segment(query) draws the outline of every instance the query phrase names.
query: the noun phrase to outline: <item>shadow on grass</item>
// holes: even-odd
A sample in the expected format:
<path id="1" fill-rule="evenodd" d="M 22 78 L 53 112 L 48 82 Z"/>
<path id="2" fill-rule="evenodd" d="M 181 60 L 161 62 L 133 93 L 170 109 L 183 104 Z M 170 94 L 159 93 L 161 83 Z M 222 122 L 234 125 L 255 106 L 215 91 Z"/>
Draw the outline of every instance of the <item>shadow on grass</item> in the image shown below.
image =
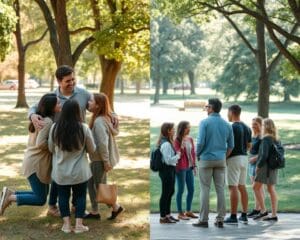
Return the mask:
<path id="1" fill-rule="evenodd" d="M 47 206 L 39 207 L 22 206 L 18 207 L 14 204 L 7 209 L 4 216 L 0 217 L 0 239 L 65 239 L 72 237 L 72 239 L 149 239 L 149 192 L 148 188 L 149 178 L 149 171 L 145 169 L 116 169 L 111 174 L 110 179 L 115 179 L 118 186 L 118 201 L 126 208 L 125 212 L 118 217 L 115 221 L 109 221 L 105 219 L 110 215 L 110 209 L 101 204 L 100 211 L 102 217 L 102 221 L 94 220 L 84 220 L 85 224 L 89 226 L 90 231 L 86 233 L 77 235 L 73 234 L 67 235 L 61 232 L 62 221 L 60 218 L 46 217 Z M 7 186 L 17 189 L 29 189 L 27 182 L 24 178 L 8 178 L 0 181 L 0 187 Z M 87 197 L 87 209 L 90 209 L 89 199 Z"/>

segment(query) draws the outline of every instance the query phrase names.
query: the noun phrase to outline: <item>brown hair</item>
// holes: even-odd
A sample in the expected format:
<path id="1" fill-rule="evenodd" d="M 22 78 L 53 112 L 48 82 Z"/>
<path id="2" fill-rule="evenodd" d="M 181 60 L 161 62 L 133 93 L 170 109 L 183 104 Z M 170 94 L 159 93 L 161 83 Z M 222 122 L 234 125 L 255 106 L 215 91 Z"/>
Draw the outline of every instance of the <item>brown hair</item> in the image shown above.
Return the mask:
<path id="1" fill-rule="evenodd" d="M 177 129 L 176 138 L 181 145 L 184 135 L 185 129 L 187 129 L 187 128 L 190 123 L 187 121 L 181 121 L 178 125 Z"/>
<path id="2" fill-rule="evenodd" d="M 106 94 L 102 93 L 95 93 L 93 94 L 95 101 L 95 103 L 100 107 L 94 112 L 93 113 L 91 119 L 89 123 L 89 127 L 92 129 L 93 126 L 96 118 L 99 116 L 102 116 L 111 118 L 111 112 L 112 112 L 108 98 Z"/>
<path id="3" fill-rule="evenodd" d="M 259 116 L 255 117 L 251 120 L 254 121 L 260 125 L 261 126 L 262 126 L 263 118 Z"/>
<path id="4" fill-rule="evenodd" d="M 263 136 L 269 136 L 273 138 L 274 140 L 278 140 L 277 130 L 276 128 L 273 120 L 269 118 L 265 118 L 264 120 L 263 118 L 263 123 L 264 127 Z"/>
<path id="5" fill-rule="evenodd" d="M 159 138 L 157 142 L 157 145 L 160 145 L 162 138 L 166 138 L 168 142 L 169 141 L 172 145 L 173 143 L 173 138 L 172 140 L 169 136 L 169 131 L 174 128 L 174 123 L 166 122 L 162 124 Z"/>

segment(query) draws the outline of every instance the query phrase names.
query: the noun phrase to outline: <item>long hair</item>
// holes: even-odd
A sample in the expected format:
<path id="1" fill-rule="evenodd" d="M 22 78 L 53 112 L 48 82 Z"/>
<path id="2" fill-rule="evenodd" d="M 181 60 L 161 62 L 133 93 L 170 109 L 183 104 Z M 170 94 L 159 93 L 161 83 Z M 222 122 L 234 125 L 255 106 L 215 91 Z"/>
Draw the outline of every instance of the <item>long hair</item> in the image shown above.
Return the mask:
<path id="1" fill-rule="evenodd" d="M 256 123 L 260 126 L 261 129 L 262 126 L 263 118 L 259 116 L 255 117 L 251 120 L 254 121 Z M 253 133 L 254 135 L 254 132 Z"/>
<path id="2" fill-rule="evenodd" d="M 266 119 L 263 119 L 264 130 L 263 131 L 263 136 L 271 136 L 274 140 L 278 140 L 277 130 L 276 128 L 273 120 L 268 118 L 264 118 Z"/>
<path id="3" fill-rule="evenodd" d="M 111 118 L 111 112 L 112 112 L 108 98 L 106 94 L 102 93 L 95 93 L 93 94 L 95 102 L 98 106 L 98 107 L 92 115 L 91 119 L 89 123 L 89 127 L 92 129 L 94 125 L 95 120 L 98 116 L 102 116 Z"/>
<path id="4" fill-rule="evenodd" d="M 74 150 L 79 150 L 82 146 L 84 142 L 84 134 L 82 125 L 82 121 L 79 104 L 76 100 L 67 100 L 64 104 L 59 118 L 54 127 L 52 137 L 55 143 L 64 151 L 70 152 Z"/>
<path id="5" fill-rule="evenodd" d="M 160 143 L 162 139 L 162 138 L 166 138 L 168 142 L 169 141 L 172 145 L 173 143 L 173 138 L 172 140 L 169 136 L 169 132 L 173 127 L 174 129 L 174 123 L 172 123 L 166 122 L 162 124 L 161 129 L 160 135 L 157 143 L 157 146 L 161 144 Z"/>
<path id="6" fill-rule="evenodd" d="M 36 113 L 44 118 L 44 117 L 48 117 L 53 118 L 53 117 L 55 113 L 55 109 L 57 102 L 57 98 L 56 94 L 52 93 L 48 93 L 48 94 L 43 95 L 38 104 L 37 110 Z M 30 122 L 28 128 L 31 133 L 35 132 L 35 128 L 32 122 Z"/>
<path id="7" fill-rule="evenodd" d="M 176 140 L 181 144 L 183 139 L 185 130 L 188 126 L 190 123 L 187 121 L 181 121 L 178 125 L 176 135 Z"/>

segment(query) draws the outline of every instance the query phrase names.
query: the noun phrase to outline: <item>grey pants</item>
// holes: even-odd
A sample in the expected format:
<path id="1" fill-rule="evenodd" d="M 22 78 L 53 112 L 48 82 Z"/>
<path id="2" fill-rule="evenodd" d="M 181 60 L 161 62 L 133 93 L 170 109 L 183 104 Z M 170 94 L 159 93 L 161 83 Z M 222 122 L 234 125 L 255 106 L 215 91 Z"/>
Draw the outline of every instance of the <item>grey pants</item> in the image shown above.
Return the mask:
<path id="1" fill-rule="evenodd" d="M 226 213 L 225 196 L 225 174 L 226 162 L 222 160 L 206 161 L 200 160 L 199 163 L 200 190 L 200 221 L 208 222 L 208 218 L 209 210 L 209 196 L 210 192 L 211 180 L 213 179 L 216 191 L 217 197 L 217 215 L 216 219 L 219 221 L 223 221 Z"/>
<path id="2" fill-rule="evenodd" d="M 107 181 L 107 175 L 105 171 L 104 170 L 104 162 L 102 161 L 93 161 L 95 162 L 91 162 L 90 164 L 92 175 L 88 182 L 88 190 L 92 208 L 92 211 L 97 212 L 98 212 L 98 204 L 96 201 L 97 188 L 99 183 L 106 183 Z"/>

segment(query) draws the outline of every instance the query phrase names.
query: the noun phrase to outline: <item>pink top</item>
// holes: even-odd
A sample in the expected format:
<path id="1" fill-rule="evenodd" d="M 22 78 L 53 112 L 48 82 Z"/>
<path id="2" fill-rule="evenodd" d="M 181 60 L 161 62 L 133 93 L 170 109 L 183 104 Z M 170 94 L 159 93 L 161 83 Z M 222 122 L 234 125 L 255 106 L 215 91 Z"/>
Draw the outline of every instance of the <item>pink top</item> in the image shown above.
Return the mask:
<path id="1" fill-rule="evenodd" d="M 196 166 L 195 160 L 196 158 L 195 150 L 194 146 L 194 142 L 192 138 L 191 137 L 187 137 L 183 142 L 182 147 L 180 145 L 179 141 L 176 139 L 174 142 L 174 147 L 177 153 L 179 150 L 181 153 L 181 157 L 178 161 L 177 165 L 176 166 L 176 171 L 179 172 L 177 171 L 188 169 L 188 168 Z"/>

